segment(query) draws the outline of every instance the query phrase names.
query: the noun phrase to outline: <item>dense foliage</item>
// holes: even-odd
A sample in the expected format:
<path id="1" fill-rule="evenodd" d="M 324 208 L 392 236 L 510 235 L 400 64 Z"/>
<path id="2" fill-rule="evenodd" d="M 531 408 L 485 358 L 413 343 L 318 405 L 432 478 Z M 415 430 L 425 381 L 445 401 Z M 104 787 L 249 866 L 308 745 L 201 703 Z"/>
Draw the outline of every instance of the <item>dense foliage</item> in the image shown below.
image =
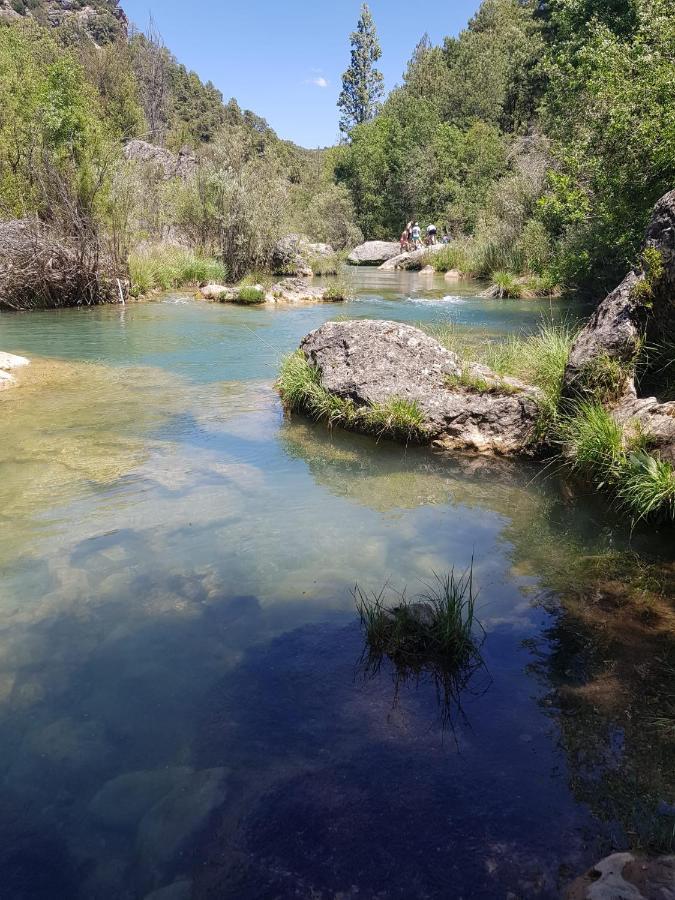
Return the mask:
<path id="1" fill-rule="evenodd" d="M 435 222 L 453 236 L 472 239 L 489 268 L 549 274 L 568 285 L 603 288 L 612 284 L 636 260 L 648 214 L 656 199 L 675 184 L 675 8 L 665 0 L 553 0 L 545 4 L 528 0 L 485 0 L 465 31 L 436 48 L 425 36 L 417 46 L 400 87 L 392 91 L 375 120 L 357 125 L 335 156 L 335 175 L 352 193 L 360 226 L 369 237 L 394 237 L 411 217 Z"/>

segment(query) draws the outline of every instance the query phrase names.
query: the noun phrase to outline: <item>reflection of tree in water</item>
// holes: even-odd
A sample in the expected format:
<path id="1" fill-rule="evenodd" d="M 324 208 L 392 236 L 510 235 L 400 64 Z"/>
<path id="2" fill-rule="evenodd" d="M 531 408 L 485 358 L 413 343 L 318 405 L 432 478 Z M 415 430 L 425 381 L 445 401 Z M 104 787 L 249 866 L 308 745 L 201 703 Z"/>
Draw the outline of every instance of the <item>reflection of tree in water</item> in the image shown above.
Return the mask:
<path id="1" fill-rule="evenodd" d="M 597 817 L 610 826 L 612 837 L 609 849 L 644 849 L 656 852 L 672 852 L 675 847 L 675 637 L 670 626 L 649 626 L 625 616 L 602 631 L 590 620 L 588 609 L 581 614 L 563 606 L 554 625 L 530 646 L 537 659 L 529 669 L 552 689 L 541 702 L 558 724 L 571 775 L 570 784 L 579 802 L 587 803 Z"/>

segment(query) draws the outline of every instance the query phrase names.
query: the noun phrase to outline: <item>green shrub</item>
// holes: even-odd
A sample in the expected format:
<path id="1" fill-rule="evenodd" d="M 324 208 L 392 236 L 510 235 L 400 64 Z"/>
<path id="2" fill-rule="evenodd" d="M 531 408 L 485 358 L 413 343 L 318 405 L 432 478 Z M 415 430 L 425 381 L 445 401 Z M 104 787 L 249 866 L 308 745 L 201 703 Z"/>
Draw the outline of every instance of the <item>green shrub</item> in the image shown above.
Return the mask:
<path id="1" fill-rule="evenodd" d="M 518 248 L 522 254 L 526 270 L 537 275 L 543 275 L 551 261 L 551 243 L 549 234 L 543 223 L 536 219 L 532 219 L 527 222 L 519 239 Z"/>
<path id="2" fill-rule="evenodd" d="M 350 289 L 347 283 L 343 279 L 338 279 L 329 283 L 325 291 L 324 296 L 324 300 L 336 302 L 348 300 L 350 296 Z"/>
<path id="3" fill-rule="evenodd" d="M 205 257 L 185 249 L 161 245 L 130 254 L 129 265 L 132 295 L 138 297 L 155 290 L 169 290 L 189 286 L 196 286 L 212 282 L 221 283 L 226 280 L 226 269 L 220 262 L 210 257 Z"/>
<path id="4" fill-rule="evenodd" d="M 257 305 L 265 302 L 266 296 L 264 289 L 254 286 L 243 285 L 239 287 L 231 302 L 242 305 Z"/>
<path id="5" fill-rule="evenodd" d="M 671 464 L 651 456 L 643 451 L 630 454 L 621 471 L 617 486 L 617 493 L 620 503 L 630 514 L 635 521 L 647 519 L 675 522 L 675 471 Z"/>
<path id="6" fill-rule="evenodd" d="M 465 242 L 452 242 L 436 252 L 425 255 L 423 261 L 423 265 L 431 265 L 436 271 L 441 273 L 456 270 L 464 274 L 470 274 L 468 256 Z"/>
<path id="7" fill-rule="evenodd" d="M 308 264 L 315 276 L 336 276 L 339 271 L 341 259 L 337 253 L 329 256 L 315 257 L 309 259 Z"/>

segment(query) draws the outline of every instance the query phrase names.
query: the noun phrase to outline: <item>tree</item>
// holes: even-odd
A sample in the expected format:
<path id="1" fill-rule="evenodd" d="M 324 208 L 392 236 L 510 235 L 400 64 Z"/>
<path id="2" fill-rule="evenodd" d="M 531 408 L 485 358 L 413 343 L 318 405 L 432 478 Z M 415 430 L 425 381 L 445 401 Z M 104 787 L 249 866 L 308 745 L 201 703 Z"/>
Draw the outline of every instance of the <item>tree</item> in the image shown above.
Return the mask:
<path id="1" fill-rule="evenodd" d="M 381 50 L 371 12 L 367 4 L 363 4 L 356 31 L 351 34 L 351 64 L 343 76 L 343 88 L 338 101 L 338 106 L 341 111 L 340 130 L 347 135 L 352 128 L 370 121 L 374 118 L 379 108 L 379 101 L 384 91 L 382 75 L 374 66 L 381 57 Z"/>

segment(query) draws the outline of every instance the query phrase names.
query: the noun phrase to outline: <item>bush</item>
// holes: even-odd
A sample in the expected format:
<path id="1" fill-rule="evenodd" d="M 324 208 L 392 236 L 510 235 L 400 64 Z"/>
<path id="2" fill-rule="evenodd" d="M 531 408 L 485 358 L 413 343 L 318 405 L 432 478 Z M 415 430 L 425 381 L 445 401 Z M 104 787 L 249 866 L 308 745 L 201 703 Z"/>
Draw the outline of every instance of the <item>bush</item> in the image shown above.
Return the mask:
<path id="1" fill-rule="evenodd" d="M 524 295 L 524 287 L 517 277 L 510 272 L 502 271 L 495 271 L 492 275 L 492 284 L 485 295 L 499 299 L 521 299 Z"/>
<path id="2" fill-rule="evenodd" d="M 328 285 L 324 294 L 324 300 L 331 301 L 337 302 L 349 299 L 350 295 L 350 291 L 349 287 L 345 281 L 341 279 L 332 282 Z"/>
<path id="3" fill-rule="evenodd" d="M 572 470 L 588 476 L 601 486 L 614 483 L 617 479 L 626 459 L 623 429 L 601 404 L 583 401 L 577 404 L 570 415 L 566 416 L 559 425 L 559 433 L 566 461 Z"/>
<path id="4" fill-rule="evenodd" d="M 159 245 L 130 254 L 129 265 L 132 295 L 138 297 L 155 290 L 165 291 L 187 286 L 196 286 L 212 282 L 221 283 L 226 280 L 227 274 L 225 267 L 216 259 L 200 255 L 186 249 Z"/>
<path id="5" fill-rule="evenodd" d="M 261 287 L 244 285 L 239 287 L 234 297 L 231 302 L 242 305 L 256 305 L 264 303 L 266 298 L 265 290 Z"/>
<path id="6" fill-rule="evenodd" d="M 341 260 L 339 254 L 334 254 L 329 256 L 315 257 L 309 259 L 308 264 L 315 276 L 337 276 Z"/>

